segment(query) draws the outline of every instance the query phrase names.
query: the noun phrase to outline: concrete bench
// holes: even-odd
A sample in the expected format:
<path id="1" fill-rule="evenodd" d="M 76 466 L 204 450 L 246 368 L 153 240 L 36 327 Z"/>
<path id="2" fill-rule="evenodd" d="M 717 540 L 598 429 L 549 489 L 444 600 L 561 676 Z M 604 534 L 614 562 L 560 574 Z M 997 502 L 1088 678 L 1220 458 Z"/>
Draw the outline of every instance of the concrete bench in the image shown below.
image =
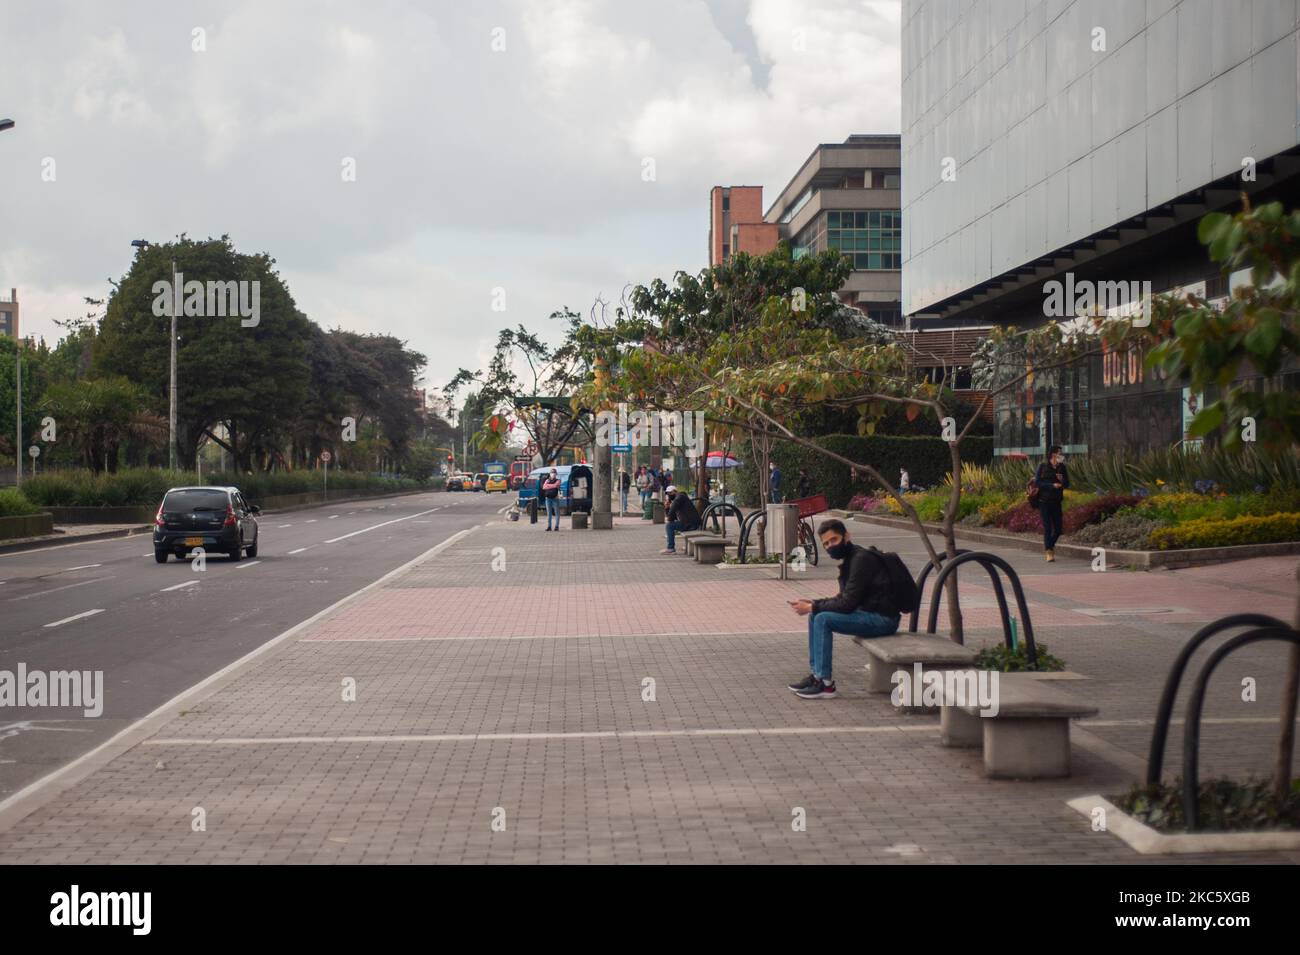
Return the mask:
<path id="1" fill-rule="evenodd" d="M 983 709 L 977 700 L 941 706 L 941 740 L 944 746 L 982 746 L 986 776 L 994 778 L 1037 779 L 1070 776 L 1069 720 L 1097 715 L 1099 710 L 1031 674 L 1023 673 L 999 673 L 995 691 L 996 715 L 980 715 Z"/>
<path id="2" fill-rule="evenodd" d="M 914 664 L 920 663 L 923 671 L 968 668 L 973 664 L 978 654 L 976 650 L 953 642 L 946 638 L 934 635 L 908 633 L 881 637 L 861 638 L 857 641 L 873 658 L 868 667 L 868 692 L 892 694 L 896 684 L 893 678 L 895 672 L 902 670 L 911 681 Z M 898 708 L 913 712 L 936 712 L 936 707 L 908 706 Z"/>
<path id="3" fill-rule="evenodd" d="M 722 562 L 726 547 L 735 545 L 736 541 L 720 537 L 715 537 L 711 535 L 710 538 L 696 538 L 693 542 L 693 548 L 696 562 L 703 564 L 716 564 Z"/>
<path id="4" fill-rule="evenodd" d="M 690 557 L 693 552 L 692 547 L 694 540 L 704 537 L 717 537 L 711 531 L 700 529 L 681 532 L 677 534 L 677 539 L 682 541 L 682 546 L 681 551 Z"/>

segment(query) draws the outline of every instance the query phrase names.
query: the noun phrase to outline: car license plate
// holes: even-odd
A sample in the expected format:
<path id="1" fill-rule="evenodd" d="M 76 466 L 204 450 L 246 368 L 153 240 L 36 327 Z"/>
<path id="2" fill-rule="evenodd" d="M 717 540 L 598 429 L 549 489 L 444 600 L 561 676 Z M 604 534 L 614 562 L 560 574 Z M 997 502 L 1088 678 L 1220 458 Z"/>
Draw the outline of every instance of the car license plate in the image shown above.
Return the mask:
<path id="1" fill-rule="evenodd" d="M 187 537 L 185 540 L 185 546 L 203 546 L 204 542 L 204 537 Z"/>

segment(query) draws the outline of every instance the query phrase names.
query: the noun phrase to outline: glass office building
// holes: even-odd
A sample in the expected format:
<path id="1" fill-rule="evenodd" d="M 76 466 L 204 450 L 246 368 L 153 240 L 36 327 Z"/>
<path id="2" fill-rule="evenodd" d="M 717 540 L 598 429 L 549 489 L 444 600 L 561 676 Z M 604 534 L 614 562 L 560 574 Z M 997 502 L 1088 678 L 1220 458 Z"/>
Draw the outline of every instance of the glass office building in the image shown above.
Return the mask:
<path id="1" fill-rule="evenodd" d="M 1243 191 L 1256 203 L 1277 199 L 1292 207 L 1300 205 L 1300 98 L 1296 0 L 904 0 L 902 34 L 902 299 L 913 325 L 1033 325 L 1046 321 L 1043 284 L 1052 280 L 1150 282 L 1152 291 L 1193 290 L 1212 300 L 1227 294 L 1229 279 L 1218 272 L 1195 237 L 1196 224 L 1208 210 L 1235 211 Z M 1000 398 L 995 413 L 996 451 L 1036 453 L 1056 442 L 1076 450 L 1165 446 L 1183 441 L 1185 422 L 1207 398 L 1141 372 L 1141 356 L 1106 355 L 1066 374 L 1035 379 Z M 1253 384 L 1258 388 L 1295 387 L 1293 374 Z"/>

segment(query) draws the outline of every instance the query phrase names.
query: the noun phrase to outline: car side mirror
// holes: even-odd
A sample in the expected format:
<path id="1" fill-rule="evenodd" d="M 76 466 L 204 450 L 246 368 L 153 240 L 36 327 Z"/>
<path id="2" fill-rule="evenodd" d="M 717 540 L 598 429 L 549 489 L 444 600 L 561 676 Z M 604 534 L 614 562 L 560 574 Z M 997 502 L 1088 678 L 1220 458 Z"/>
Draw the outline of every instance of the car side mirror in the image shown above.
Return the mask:
<path id="1" fill-rule="evenodd" d="M 253 514 L 259 514 L 261 510 L 259 506 L 255 505 L 249 505 L 249 511 Z"/>

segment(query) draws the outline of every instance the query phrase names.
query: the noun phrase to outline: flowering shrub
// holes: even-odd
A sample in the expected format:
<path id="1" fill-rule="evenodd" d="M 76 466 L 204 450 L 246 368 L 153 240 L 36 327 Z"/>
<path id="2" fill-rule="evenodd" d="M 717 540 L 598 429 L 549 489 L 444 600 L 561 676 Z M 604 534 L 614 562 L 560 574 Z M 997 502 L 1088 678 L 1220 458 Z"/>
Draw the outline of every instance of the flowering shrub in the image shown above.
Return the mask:
<path id="1" fill-rule="evenodd" d="M 1070 539 L 1073 543 L 1102 546 L 1119 549 L 1134 550 L 1149 549 L 1150 534 L 1157 529 L 1168 525 L 1164 521 L 1151 518 L 1141 509 L 1122 509 L 1102 522 L 1083 527 Z"/>
<path id="2" fill-rule="evenodd" d="M 860 494 L 854 496 L 850 501 L 848 505 L 848 510 L 867 512 L 871 512 L 881 507 L 884 503 L 884 499 L 868 494 Z"/>
<path id="3" fill-rule="evenodd" d="M 1139 500 L 1136 496 L 1120 495 L 1108 495 L 1101 497 L 1066 492 L 1063 515 L 1064 532 L 1070 534 L 1089 524 L 1095 523 L 1123 508 L 1136 504 Z M 1042 518 L 1037 508 L 1030 506 L 1026 500 L 1005 512 L 996 520 L 997 525 L 1013 532 L 1043 532 Z"/>
<path id="4" fill-rule="evenodd" d="M 1163 550 L 1187 548 L 1228 546 L 1300 540 L 1300 513 L 1283 513 L 1266 516 L 1245 515 L 1226 520 L 1200 519 L 1158 529 L 1152 532 L 1150 538 L 1152 547 Z"/>

